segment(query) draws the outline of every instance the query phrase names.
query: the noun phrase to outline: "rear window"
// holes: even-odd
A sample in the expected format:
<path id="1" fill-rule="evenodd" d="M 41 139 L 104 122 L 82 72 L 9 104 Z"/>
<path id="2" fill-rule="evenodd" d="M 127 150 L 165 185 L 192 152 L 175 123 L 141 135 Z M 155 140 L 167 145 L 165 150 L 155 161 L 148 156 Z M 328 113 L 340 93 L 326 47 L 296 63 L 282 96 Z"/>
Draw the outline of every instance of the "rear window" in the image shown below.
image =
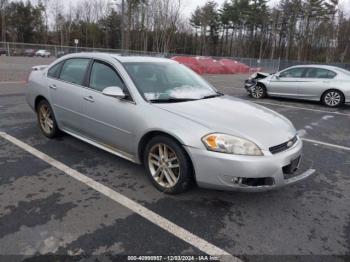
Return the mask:
<path id="1" fill-rule="evenodd" d="M 85 74 L 90 61 L 90 59 L 82 58 L 75 58 L 73 59 L 69 59 L 65 61 L 61 71 L 60 78 L 62 80 L 76 84 L 81 85 L 83 85 Z"/>
<path id="2" fill-rule="evenodd" d="M 336 75 L 336 73 L 330 70 L 325 69 L 321 68 L 309 68 L 306 73 L 305 76 L 307 78 L 321 78 L 330 79 L 335 77 Z"/>
<path id="3" fill-rule="evenodd" d="M 54 78 L 58 78 L 60 73 L 61 68 L 63 64 L 63 62 L 61 62 L 51 67 L 48 71 L 48 76 Z"/>

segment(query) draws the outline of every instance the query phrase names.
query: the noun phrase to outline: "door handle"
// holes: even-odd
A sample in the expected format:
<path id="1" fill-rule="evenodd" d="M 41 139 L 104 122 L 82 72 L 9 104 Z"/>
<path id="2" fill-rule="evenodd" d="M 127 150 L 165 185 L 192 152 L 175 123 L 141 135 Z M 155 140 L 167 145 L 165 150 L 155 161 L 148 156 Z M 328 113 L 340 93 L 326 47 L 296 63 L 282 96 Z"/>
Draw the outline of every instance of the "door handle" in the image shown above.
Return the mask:
<path id="1" fill-rule="evenodd" d="M 83 97 L 85 98 L 83 99 L 89 102 L 95 102 L 95 101 L 92 96 Z"/>
<path id="2" fill-rule="evenodd" d="M 54 90 L 58 88 L 57 87 L 55 84 L 51 84 L 50 86 L 49 84 L 49 88 L 54 89 Z"/>

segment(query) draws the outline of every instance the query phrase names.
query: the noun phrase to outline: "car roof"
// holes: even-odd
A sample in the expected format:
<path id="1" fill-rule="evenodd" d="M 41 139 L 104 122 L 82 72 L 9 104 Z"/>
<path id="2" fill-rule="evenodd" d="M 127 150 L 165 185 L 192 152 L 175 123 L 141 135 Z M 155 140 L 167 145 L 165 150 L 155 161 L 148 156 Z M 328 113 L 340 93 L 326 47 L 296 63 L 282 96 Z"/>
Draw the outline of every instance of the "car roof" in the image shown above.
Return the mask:
<path id="1" fill-rule="evenodd" d="M 119 54 L 106 53 L 94 52 L 81 52 L 83 53 L 79 53 L 71 54 L 65 57 L 65 59 L 69 58 L 80 57 L 88 57 L 92 58 L 101 59 L 112 58 L 117 60 L 122 63 L 141 62 L 146 62 L 159 63 L 163 62 L 172 63 L 178 63 L 175 61 L 170 59 L 157 57 L 145 56 L 126 56 Z"/>
<path id="2" fill-rule="evenodd" d="M 333 70 L 337 70 L 342 68 L 334 66 L 329 65 L 315 64 L 307 64 L 305 65 L 298 65 L 289 67 L 289 68 L 293 68 L 308 67 L 314 67 L 326 69 Z"/>

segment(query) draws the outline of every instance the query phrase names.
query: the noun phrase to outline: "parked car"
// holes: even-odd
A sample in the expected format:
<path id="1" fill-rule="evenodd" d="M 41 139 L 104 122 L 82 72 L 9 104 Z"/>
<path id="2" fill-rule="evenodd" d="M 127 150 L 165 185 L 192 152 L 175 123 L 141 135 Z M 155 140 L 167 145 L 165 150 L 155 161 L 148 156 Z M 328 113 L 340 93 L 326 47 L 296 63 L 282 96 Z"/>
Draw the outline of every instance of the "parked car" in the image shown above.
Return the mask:
<path id="1" fill-rule="evenodd" d="M 35 56 L 36 53 L 34 49 L 25 49 L 23 53 L 24 56 L 31 57 Z"/>
<path id="2" fill-rule="evenodd" d="M 51 53 L 49 51 L 45 50 L 38 50 L 35 54 L 35 56 L 46 57 L 50 57 L 51 55 Z"/>
<path id="3" fill-rule="evenodd" d="M 252 103 L 222 94 L 191 70 L 175 61 L 161 58 L 141 57 L 131 57 L 100 53 L 82 53 L 68 55 L 57 60 L 47 67 L 43 66 L 35 67 L 29 77 L 26 98 L 31 108 L 36 112 L 40 129 L 46 137 L 53 138 L 63 131 L 79 139 L 119 156 L 139 164 L 143 163 L 148 176 L 156 188 L 167 193 L 178 193 L 187 189 L 195 181 L 199 186 L 218 189 L 258 191 L 277 188 L 303 180 L 313 173 L 312 169 L 301 172 L 297 171 L 301 158 L 303 144 L 291 122 L 274 111 Z"/>
<path id="4" fill-rule="evenodd" d="M 56 57 L 59 58 L 65 55 L 65 52 L 63 51 L 58 51 Z"/>
<path id="5" fill-rule="evenodd" d="M 10 55 L 13 56 L 19 56 L 21 54 L 21 50 L 16 48 L 11 48 L 10 51 Z"/>
<path id="6" fill-rule="evenodd" d="M 7 50 L 4 48 L 0 48 L 0 56 L 3 55 L 7 55 Z"/>
<path id="7" fill-rule="evenodd" d="M 249 79 L 245 81 L 245 87 L 247 91 L 253 98 L 260 99 L 267 96 L 276 97 L 282 97 L 318 101 L 329 107 L 337 107 L 350 102 L 350 71 L 333 66 L 319 65 L 301 65 L 290 67 L 277 73 L 271 74 L 262 73 L 254 74 Z"/>

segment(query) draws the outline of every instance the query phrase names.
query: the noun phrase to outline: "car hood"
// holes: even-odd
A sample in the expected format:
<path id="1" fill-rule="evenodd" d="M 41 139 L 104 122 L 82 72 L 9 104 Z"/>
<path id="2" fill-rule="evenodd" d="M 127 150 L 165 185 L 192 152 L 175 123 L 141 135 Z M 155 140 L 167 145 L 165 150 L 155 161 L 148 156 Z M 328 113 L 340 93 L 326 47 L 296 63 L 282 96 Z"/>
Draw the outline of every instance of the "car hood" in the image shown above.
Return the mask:
<path id="1" fill-rule="evenodd" d="M 222 96 L 222 97 L 177 103 L 155 104 L 154 105 L 164 110 L 181 116 L 196 122 L 208 128 L 214 132 L 218 132 L 232 135 L 248 139 L 256 143 L 261 148 L 266 150 L 270 147 L 286 142 L 296 135 L 296 131 L 292 124 L 288 119 L 273 111 L 264 107 L 239 99 L 228 96 Z"/>

